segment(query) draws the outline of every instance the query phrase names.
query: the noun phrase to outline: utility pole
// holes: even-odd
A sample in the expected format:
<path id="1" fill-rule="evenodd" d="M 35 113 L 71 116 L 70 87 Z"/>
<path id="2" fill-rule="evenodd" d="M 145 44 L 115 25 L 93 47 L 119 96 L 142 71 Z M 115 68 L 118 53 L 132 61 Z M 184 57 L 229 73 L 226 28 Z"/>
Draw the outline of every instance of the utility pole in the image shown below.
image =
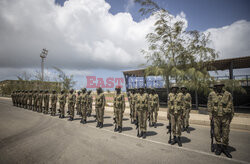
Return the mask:
<path id="1" fill-rule="evenodd" d="M 41 67 L 42 77 L 42 81 L 44 81 L 44 61 L 47 56 L 48 52 L 48 50 L 44 48 L 41 53 L 40 56 L 42 60 L 41 63 Z"/>

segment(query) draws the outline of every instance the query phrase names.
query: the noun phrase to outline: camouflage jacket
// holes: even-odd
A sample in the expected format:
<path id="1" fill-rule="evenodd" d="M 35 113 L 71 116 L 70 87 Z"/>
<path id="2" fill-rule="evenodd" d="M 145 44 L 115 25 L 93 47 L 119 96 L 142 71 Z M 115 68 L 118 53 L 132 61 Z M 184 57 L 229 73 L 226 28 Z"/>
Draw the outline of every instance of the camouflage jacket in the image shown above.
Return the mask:
<path id="1" fill-rule="evenodd" d="M 175 93 L 169 93 L 168 98 L 168 109 L 170 114 L 183 114 L 184 102 L 184 98 L 183 93 L 179 93 L 173 94 Z"/>
<path id="2" fill-rule="evenodd" d="M 120 95 L 115 95 L 113 103 L 114 109 L 122 109 L 123 113 L 125 109 L 125 99 L 123 94 L 118 94 Z"/>
<path id="3" fill-rule="evenodd" d="M 60 104 L 66 104 L 66 96 L 67 98 L 66 94 L 60 94 L 58 99 L 59 99 Z"/>
<path id="4" fill-rule="evenodd" d="M 96 107 L 103 108 L 105 107 L 106 100 L 105 99 L 105 95 L 102 93 L 98 94 L 100 95 L 96 95 L 95 102 Z"/>

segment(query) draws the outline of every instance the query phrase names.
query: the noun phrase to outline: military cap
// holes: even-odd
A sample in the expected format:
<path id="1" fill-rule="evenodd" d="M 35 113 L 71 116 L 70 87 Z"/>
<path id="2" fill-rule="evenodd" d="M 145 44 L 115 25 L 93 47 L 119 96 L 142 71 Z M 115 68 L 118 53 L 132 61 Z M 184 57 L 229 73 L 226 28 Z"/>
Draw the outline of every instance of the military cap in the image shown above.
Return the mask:
<path id="1" fill-rule="evenodd" d="M 179 88 L 177 84 L 175 83 L 176 84 L 172 84 L 171 88 Z"/>
<path id="2" fill-rule="evenodd" d="M 89 90 L 88 93 L 91 93 L 93 91 Z"/>
<path id="3" fill-rule="evenodd" d="M 74 91 L 74 89 L 72 89 L 69 91 L 73 93 Z"/>
<path id="4" fill-rule="evenodd" d="M 184 85 L 182 85 L 181 88 L 183 88 L 187 89 L 188 88 Z"/>
<path id="5" fill-rule="evenodd" d="M 225 84 L 221 81 L 220 80 L 216 81 L 217 82 L 213 85 L 216 86 L 224 86 Z"/>
<path id="6" fill-rule="evenodd" d="M 42 91 L 44 90 L 40 90 L 40 93 L 44 92 Z"/>
<path id="7" fill-rule="evenodd" d="M 78 91 L 78 94 L 82 93 L 80 92 L 82 91 Z"/>
<path id="8" fill-rule="evenodd" d="M 120 86 L 116 86 L 115 90 L 121 90 L 121 87 Z"/>

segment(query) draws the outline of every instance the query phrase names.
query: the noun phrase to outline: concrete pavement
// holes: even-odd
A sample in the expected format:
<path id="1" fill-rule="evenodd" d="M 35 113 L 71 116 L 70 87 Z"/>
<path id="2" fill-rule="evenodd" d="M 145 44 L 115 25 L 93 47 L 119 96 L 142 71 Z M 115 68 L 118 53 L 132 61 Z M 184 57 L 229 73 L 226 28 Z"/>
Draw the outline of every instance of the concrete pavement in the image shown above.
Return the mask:
<path id="1" fill-rule="evenodd" d="M 67 119 L 61 119 L 21 108 L 13 107 L 9 99 L 0 99 L 0 163 L 92 163 L 182 163 L 206 163 L 250 163 L 250 158 L 249 154 L 250 148 L 250 132 L 238 130 L 231 130 L 230 135 L 230 150 L 234 159 L 227 159 L 224 154 L 217 156 L 210 152 L 210 142 L 209 127 L 191 124 L 191 133 L 183 133 L 182 140 L 184 145 L 181 148 L 176 145 L 172 146 L 168 144 L 168 136 L 166 126 L 168 122 L 164 120 L 160 120 L 156 128 L 148 128 L 147 139 L 141 139 L 136 137 L 136 130 L 134 125 L 130 124 L 129 118 L 126 115 L 123 122 L 123 134 L 113 132 L 112 117 L 112 113 L 106 109 L 105 114 L 104 129 L 95 128 L 96 123 L 93 117 L 88 118 L 88 124 L 80 124 L 80 118 L 77 116 L 73 122 L 67 121 Z"/>

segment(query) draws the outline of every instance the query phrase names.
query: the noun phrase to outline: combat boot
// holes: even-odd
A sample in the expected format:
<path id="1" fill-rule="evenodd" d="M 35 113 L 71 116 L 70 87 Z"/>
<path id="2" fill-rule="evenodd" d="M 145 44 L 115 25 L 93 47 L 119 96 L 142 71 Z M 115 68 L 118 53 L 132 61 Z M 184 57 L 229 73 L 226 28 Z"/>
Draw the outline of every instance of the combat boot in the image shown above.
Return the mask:
<path id="1" fill-rule="evenodd" d="M 117 132 L 118 130 L 117 126 L 115 124 L 114 132 Z"/>
<path id="2" fill-rule="evenodd" d="M 63 116 L 62 114 L 61 118 L 65 118 L 64 114 Z"/>
<path id="3" fill-rule="evenodd" d="M 172 141 L 171 140 L 171 145 L 175 145 L 173 144 L 177 143 L 176 139 L 177 140 L 175 135 Z"/>
<path id="4" fill-rule="evenodd" d="M 180 136 L 178 136 L 177 140 L 179 148 L 180 147 L 182 147 L 182 144 Z"/>
<path id="5" fill-rule="evenodd" d="M 189 133 L 190 133 L 189 126 L 186 127 L 186 132 Z"/>
<path id="6" fill-rule="evenodd" d="M 139 136 L 140 137 L 142 137 L 144 133 L 145 132 L 141 132 Z"/>
<path id="7" fill-rule="evenodd" d="M 123 132 L 122 131 L 122 127 L 119 126 L 118 129 L 119 133 Z"/>
<path id="8" fill-rule="evenodd" d="M 219 144 L 217 144 L 215 152 L 216 155 L 221 155 L 222 150 L 221 149 L 221 145 Z"/>
<path id="9" fill-rule="evenodd" d="M 229 158 L 232 158 L 232 156 L 229 152 L 227 148 L 227 146 L 223 145 L 222 146 L 222 150 L 225 155 Z"/>
<path id="10" fill-rule="evenodd" d="M 154 123 L 154 128 L 157 128 L 155 121 Z"/>
<path id="11" fill-rule="evenodd" d="M 103 123 L 100 123 L 100 126 L 98 127 L 103 128 Z"/>
<path id="12" fill-rule="evenodd" d="M 100 123 L 98 121 L 96 127 L 100 127 Z"/>
<path id="13" fill-rule="evenodd" d="M 60 113 L 59 118 L 62 118 Z"/>
<path id="14" fill-rule="evenodd" d="M 145 139 L 146 137 L 146 132 L 143 132 L 142 138 Z"/>
<path id="15" fill-rule="evenodd" d="M 84 118 L 83 123 L 84 124 L 86 124 L 86 120 Z"/>

